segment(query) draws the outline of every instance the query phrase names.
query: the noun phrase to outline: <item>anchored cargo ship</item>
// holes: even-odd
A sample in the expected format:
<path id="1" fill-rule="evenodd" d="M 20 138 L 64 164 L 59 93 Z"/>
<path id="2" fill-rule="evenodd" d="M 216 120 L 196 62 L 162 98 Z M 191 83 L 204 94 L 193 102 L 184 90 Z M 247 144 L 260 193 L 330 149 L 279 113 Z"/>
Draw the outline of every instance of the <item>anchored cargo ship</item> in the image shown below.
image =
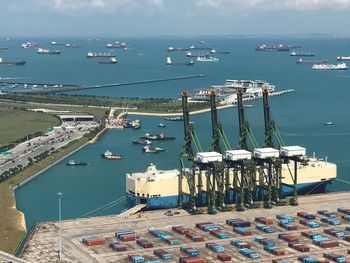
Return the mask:
<path id="1" fill-rule="evenodd" d="M 24 61 L 9 61 L 5 59 L 0 57 L 0 65 L 16 65 L 18 66 L 25 65 L 26 62 Z"/>
<path id="2" fill-rule="evenodd" d="M 317 64 L 313 65 L 313 67 L 312 68 L 316 70 L 347 70 L 348 68 L 347 64 L 345 63 L 341 63 L 337 64 Z"/>
<path id="3" fill-rule="evenodd" d="M 179 190 L 179 178 L 180 172 L 178 169 L 168 170 L 158 170 L 154 164 L 150 164 L 144 172 L 126 174 L 126 192 L 127 202 L 130 207 L 140 204 L 146 204 L 146 209 L 158 209 L 169 208 L 178 206 Z M 298 174 L 297 185 L 297 190 L 300 195 L 320 193 L 325 193 L 327 185 L 331 183 L 336 177 L 336 172 L 337 168 L 335 164 L 321 159 L 314 158 L 310 158 L 306 164 L 298 164 L 297 169 Z M 293 194 L 293 181 L 290 172 L 291 167 L 286 164 L 282 164 L 282 181 L 281 196 L 289 196 Z M 206 193 L 206 177 L 202 176 L 202 191 Z M 184 192 L 189 193 L 188 185 L 186 183 L 186 179 L 183 178 L 182 185 L 185 186 Z M 230 174 L 230 190 L 232 193 L 233 174 Z M 259 173 L 256 174 L 257 182 L 259 179 Z M 195 181 L 198 182 L 198 176 Z"/>
<path id="4" fill-rule="evenodd" d="M 327 60 L 304 60 L 301 58 L 300 58 L 295 62 L 298 64 L 321 64 L 326 63 L 329 61 Z"/>
<path id="5" fill-rule="evenodd" d="M 306 57 L 314 56 L 314 54 L 310 52 L 303 52 L 295 51 L 293 50 L 290 54 L 290 56 L 308 56 Z"/>
<path id="6" fill-rule="evenodd" d="M 258 51 L 276 51 L 285 52 L 290 51 L 291 48 L 295 48 L 295 47 L 288 45 L 278 44 L 280 45 L 269 45 L 264 44 L 256 46 L 255 50 Z"/>
<path id="7" fill-rule="evenodd" d="M 57 55 L 61 53 L 61 51 L 56 49 L 52 50 L 43 48 L 38 48 L 37 51 L 38 54 L 46 54 Z"/>
<path id="8" fill-rule="evenodd" d="M 192 59 L 188 62 L 172 62 L 171 58 L 169 57 L 167 57 L 166 60 L 166 65 L 173 66 L 193 66 L 194 64 L 194 63 Z"/>
<path id="9" fill-rule="evenodd" d="M 337 59 L 338 61 L 349 60 L 350 60 L 350 56 L 338 56 Z"/>

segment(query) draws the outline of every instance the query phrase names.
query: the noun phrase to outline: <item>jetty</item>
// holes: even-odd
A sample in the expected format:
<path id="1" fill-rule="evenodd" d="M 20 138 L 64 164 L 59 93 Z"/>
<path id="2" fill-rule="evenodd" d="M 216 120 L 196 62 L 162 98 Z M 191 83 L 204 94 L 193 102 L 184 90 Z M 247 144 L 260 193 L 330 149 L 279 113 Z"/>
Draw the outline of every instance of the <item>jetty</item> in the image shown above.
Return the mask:
<path id="1" fill-rule="evenodd" d="M 93 85 L 85 85 L 63 84 L 41 83 L 34 83 L 11 81 L 1 80 L 0 78 L 0 83 L 3 83 L 4 86 L 8 85 L 12 87 L 24 87 L 22 89 L 10 92 L 19 92 L 42 93 L 50 93 L 61 92 L 82 90 L 103 88 L 112 87 L 116 87 L 133 85 L 153 83 L 172 81 L 197 78 L 205 77 L 205 74 L 199 74 L 197 75 L 191 75 L 174 77 L 155 79 L 144 80 L 136 81 L 132 81 L 116 83 L 103 84 Z"/>

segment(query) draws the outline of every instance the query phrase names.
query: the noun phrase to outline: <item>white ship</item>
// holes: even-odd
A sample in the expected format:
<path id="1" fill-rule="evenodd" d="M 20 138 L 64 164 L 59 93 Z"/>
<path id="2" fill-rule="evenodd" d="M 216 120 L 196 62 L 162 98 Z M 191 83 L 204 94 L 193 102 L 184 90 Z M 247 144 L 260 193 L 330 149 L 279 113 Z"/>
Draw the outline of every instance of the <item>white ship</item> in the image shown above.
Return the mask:
<path id="1" fill-rule="evenodd" d="M 340 63 L 338 64 L 314 64 L 312 67 L 313 69 L 318 70 L 347 70 L 348 68 L 347 64 L 345 63 Z"/>
<path id="2" fill-rule="evenodd" d="M 200 62 L 219 62 L 219 59 L 215 57 L 211 56 L 198 56 L 196 60 Z"/>
<path id="3" fill-rule="evenodd" d="M 350 56 L 338 56 L 337 59 L 339 61 L 350 60 Z"/>
<path id="4" fill-rule="evenodd" d="M 156 209 L 178 207 L 179 181 L 179 175 L 180 173 L 178 169 L 168 170 L 158 170 L 154 164 L 150 164 L 147 168 L 145 172 L 126 174 L 126 194 L 128 205 L 131 207 L 140 204 L 146 204 L 146 209 Z M 297 184 L 298 194 L 302 195 L 304 194 L 325 193 L 327 185 L 331 183 L 336 177 L 337 169 L 336 164 L 328 162 L 324 160 L 311 157 L 306 165 L 299 164 L 297 168 L 298 175 Z M 293 169 L 292 165 L 282 164 L 282 181 L 283 185 L 280 193 L 284 196 L 293 195 L 293 182 L 290 173 Z M 184 178 L 182 183 L 184 193 L 189 193 L 188 184 Z M 233 192 L 233 174 L 230 174 L 230 191 Z M 206 192 L 206 177 L 202 176 L 203 191 Z M 258 172 L 256 176 L 258 183 L 259 179 Z M 196 185 L 198 181 L 198 177 L 196 177 Z"/>

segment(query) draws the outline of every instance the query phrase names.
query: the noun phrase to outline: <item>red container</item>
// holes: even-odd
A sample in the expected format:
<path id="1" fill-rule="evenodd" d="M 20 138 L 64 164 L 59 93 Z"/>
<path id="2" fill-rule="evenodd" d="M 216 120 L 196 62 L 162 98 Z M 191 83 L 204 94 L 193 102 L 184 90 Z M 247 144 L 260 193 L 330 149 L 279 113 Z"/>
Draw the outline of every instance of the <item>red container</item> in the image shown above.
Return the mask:
<path id="1" fill-rule="evenodd" d="M 350 236 L 345 236 L 344 239 L 345 240 L 349 242 L 350 242 Z"/>
<path id="2" fill-rule="evenodd" d="M 101 245 L 106 243 L 104 242 L 106 242 L 104 238 L 96 238 L 98 239 L 85 240 L 84 243 L 88 246 Z"/>
<path id="3" fill-rule="evenodd" d="M 117 247 L 114 249 L 118 252 L 120 252 L 127 251 L 127 247 L 125 246 L 119 246 L 121 247 Z"/>
<path id="4" fill-rule="evenodd" d="M 244 248 L 251 248 L 251 245 L 247 243 L 245 244 L 237 244 L 237 246 L 239 249 Z"/>
<path id="5" fill-rule="evenodd" d="M 281 249 L 277 249 L 273 251 L 273 254 L 277 256 L 285 255 L 285 250 Z"/>
<path id="6" fill-rule="evenodd" d="M 310 252 L 310 248 L 304 245 L 297 247 L 297 250 L 300 252 Z"/>
<path id="7" fill-rule="evenodd" d="M 290 225 L 292 226 L 288 226 L 287 229 L 289 231 L 297 230 L 297 226 L 295 225 Z"/>
<path id="8" fill-rule="evenodd" d="M 191 239 L 195 236 L 197 236 L 197 234 L 192 232 L 189 232 L 185 234 L 186 237 Z"/>
<path id="9" fill-rule="evenodd" d="M 339 242 L 335 240 L 331 240 L 329 241 L 325 241 L 321 243 L 320 242 L 320 247 L 325 248 L 337 247 L 339 246 Z"/>
<path id="10" fill-rule="evenodd" d="M 231 256 L 227 254 L 217 254 L 217 259 L 218 259 L 223 262 L 227 261 L 231 261 Z"/>
<path id="11" fill-rule="evenodd" d="M 211 225 L 215 223 L 209 222 L 204 222 L 202 223 L 197 223 L 194 225 L 198 228 L 200 228 L 204 225 Z"/>
<path id="12" fill-rule="evenodd" d="M 203 242 L 204 241 L 204 237 L 202 236 L 197 236 L 193 237 L 192 241 L 197 242 Z"/>
<path id="13" fill-rule="evenodd" d="M 348 248 L 347 253 L 350 254 L 350 249 L 349 250 Z"/>
<path id="14" fill-rule="evenodd" d="M 286 236 L 282 239 L 285 241 L 289 243 L 292 242 L 299 242 L 299 241 L 298 237 L 294 236 Z"/>
<path id="15" fill-rule="evenodd" d="M 204 261 L 201 257 L 197 257 L 198 256 L 194 257 L 184 257 L 180 258 L 180 263 L 204 263 Z"/>
<path id="16" fill-rule="evenodd" d="M 131 234 L 129 235 L 125 235 L 120 237 L 120 240 L 123 241 L 135 241 L 135 240 L 140 238 L 140 236 L 138 235 Z"/>

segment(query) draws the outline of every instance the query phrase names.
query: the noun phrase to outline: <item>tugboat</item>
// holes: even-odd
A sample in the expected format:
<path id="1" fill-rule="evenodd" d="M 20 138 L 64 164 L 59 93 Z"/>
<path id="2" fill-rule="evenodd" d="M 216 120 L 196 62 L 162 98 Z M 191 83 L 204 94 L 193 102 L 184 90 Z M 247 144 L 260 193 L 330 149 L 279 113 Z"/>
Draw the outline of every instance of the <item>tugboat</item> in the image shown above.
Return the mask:
<path id="1" fill-rule="evenodd" d="M 144 136 L 140 137 L 141 139 L 152 140 L 174 140 L 175 138 L 176 137 L 168 136 L 167 136 L 163 133 L 158 134 L 154 134 L 146 133 Z"/>
<path id="2" fill-rule="evenodd" d="M 324 123 L 325 126 L 329 126 L 333 125 L 333 122 L 331 121 L 327 122 Z"/>
<path id="3" fill-rule="evenodd" d="M 165 151 L 163 148 L 157 147 L 152 147 L 147 145 L 143 147 L 143 152 L 148 153 L 156 153 L 160 152 Z"/>
<path id="4" fill-rule="evenodd" d="M 117 160 L 122 159 L 122 156 L 119 154 L 110 152 L 108 149 L 105 153 L 101 154 L 102 157 L 109 160 Z"/>
<path id="5" fill-rule="evenodd" d="M 167 127 L 166 126 L 165 124 L 161 123 L 160 124 L 159 122 L 158 127 L 163 128 Z"/>
<path id="6" fill-rule="evenodd" d="M 132 141 L 133 145 L 134 144 L 149 145 L 153 143 L 149 140 L 145 139 L 139 139 L 137 140 Z"/>
<path id="7" fill-rule="evenodd" d="M 77 166 L 86 165 L 89 163 L 85 162 L 77 162 L 73 160 L 71 160 L 67 163 L 65 164 L 68 166 Z"/>

